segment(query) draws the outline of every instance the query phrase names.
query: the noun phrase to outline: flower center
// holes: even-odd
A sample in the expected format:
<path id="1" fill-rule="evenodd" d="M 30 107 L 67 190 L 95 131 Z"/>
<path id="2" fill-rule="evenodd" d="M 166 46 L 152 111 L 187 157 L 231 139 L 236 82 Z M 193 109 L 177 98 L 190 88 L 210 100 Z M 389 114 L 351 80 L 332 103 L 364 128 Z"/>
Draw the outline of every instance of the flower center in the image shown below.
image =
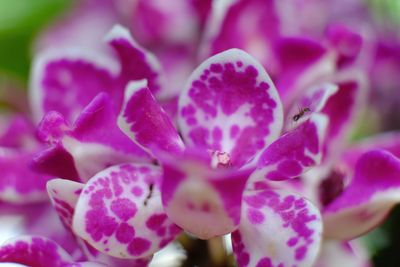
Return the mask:
<path id="1" fill-rule="evenodd" d="M 210 153 L 212 158 L 211 162 L 211 166 L 214 168 L 227 168 L 231 166 L 232 166 L 230 155 L 226 152 L 216 151 L 214 151 Z"/>

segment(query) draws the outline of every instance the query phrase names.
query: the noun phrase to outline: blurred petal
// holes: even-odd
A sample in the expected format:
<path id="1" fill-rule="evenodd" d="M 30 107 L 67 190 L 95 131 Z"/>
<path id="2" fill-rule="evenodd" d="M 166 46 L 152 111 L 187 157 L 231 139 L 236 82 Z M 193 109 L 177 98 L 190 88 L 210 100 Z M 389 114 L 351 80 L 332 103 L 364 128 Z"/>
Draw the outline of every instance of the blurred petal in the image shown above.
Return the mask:
<path id="1" fill-rule="evenodd" d="M 121 163 L 142 161 L 140 162 L 150 161 L 150 156 L 143 150 L 129 139 L 117 126 L 117 115 L 113 108 L 111 99 L 106 93 L 101 93 L 96 96 L 82 112 L 76 121 L 73 127 L 68 126 L 61 114 L 55 112 L 51 112 L 46 115 L 39 126 L 39 134 L 43 140 L 51 143 L 55 143 L 56 148 L 49 150 L 48 154 L 42 154 L 40 158 L 36 158 L 36 163 L 41 163 L 41 169 L 51 171 L 54 169 L 50 166 L 43 166 L 46 164 L 56 163 L 62 158 L 69 158 L 65 151 L 73 158 L 74 165 L 81 180 L 85 181 L 98 172 L 112 165 Z M 66 175 L 70 176 L 70 173 L 63 173 L 61 168 L 57 175 L 58 177 L 67 178 Z M 40 164 L 35 164 L 38 170 Z"/>
<path id="2" fill-rule="evenodd" d="M 178 123 L 186 144 L 193 146 L 229 153 L 233 165 L 240 166 L 252 159 L 264 148 L 279 136 L 283 121 L 282 106 L 276 90 L 270 78 L 263 68 L 256 60 L 246 53 L 237 49 L 231 49 L 207 59 L 193 72 L 179 100 L 179 106 Z"/>
<path id="3" fill-rule="evenodd" d="M 324 107 L 321 112 L 329 118 L 329 123 L 327 131 L 326 142 L 324 142 L 324 156 L 323 160 L 327 166 L 332 162 L 336 161 L 338 156 L 342 153 L 344 148 L 347 143 L 349 134 L 355 125 L 358 116 L 366 104 L 367 89 L 363 75 L 357 72 L 348 72 L 343 75 L 339 75 L 334 82 L 338 85 L 338 91 L 328 99 Z"/>
<path id="4" fill-rule="evenodd" d="M 314 113 L 320 112 L 325 105 L 329 98 L 337 92 L 338 88 L 336 85 L 329 83 L 325 83 L 315 86 L 314 86 L 307 90 L 303 96 L 294 104 L 286 117 L 285 124 L 285 129 L 289 130 L 295 127 L 310 118 L 311 114 Z M 295 115 L 296 116 L 300 117 L 295 119 Z M 301 115 L 301 111 L 305 112 Z M 309 109 L 305 111 L 305 109 Z"/>
<path id="5" fill-rule="evenodd" d="M 0 180 L 0 199 L 3 201 L 15 203 L 25 203 L 43 201 L 47 199 L 45 191 L 45 184 L 50 178 L 49 176 L 41 174 L 37 174 L 30 170 L 29 166 L 34 153 L 35 152 L 24 152 L 4 147 L 0 147 L 0 168 L 2 172 Z"/>
<path id="6" fill-rule="evenodd" d="M 47 266 L 62 267 L 69 263 L 72 263 L 72 259 L 68 253 L 55 242 L 46 238 L 37 236 L 22 236 L 17 238 L 8 240 L 0 248 L 0 261 L 5 262 L 13 262 L 36 267 L 49 267 Z"/>
<path id="7" fill-rule="evenodd" d="M 264 190 L 262 191 L 246 191 L 244 198 L 244 206 L 242 210 L 242 216 L 239 229 L 232 234 L 233 250 L 239 266 L 296 266 L 303 267 L 311 266 L 316 258 L 318 253 L 321 241 L 322 225 L 319 212 L 310 202 L 299 196 L 279 191 Z"/>
<path id="8" fill-rule="evenodd" d="M 183 143 L 169 117 L 157 102 L 154 97 L 148 89 L 146 81 L 144 80 L 129 83 L 126 90 L 124 105 L 118 119 L 118 123 L 122 131 L 123 131 L 136 143 L 142 147 L 147 151 L 154 153 L 155 150 L 167 151 L 171 153 L 180 153 L 183 149 Z"/>
<path id="9" fill-rule="evenodd" d="M 118 65 L 113 61 L 96 52 L 79 50 L 70 48 L 72 49 L 54 50 L 47 50 L 37 56 L 33 63 L 30 89 L 30 99 L 34 120 L 39 121 L 48 111 L 59 111 L 70 123 L 75 120 L 85 106 L 100 92 L 108 92 L 115 100 L 114 107 L 117 111 L 122 100 L 123 92 L 117 83 L 115 74 L 118 70 Z"/>
<path id="10" fill-rule="evenodd" d="M 366 251 L 363 250 L 360 245 L 355 242 L 349 243 L 351 242 L 339 241 L 324 241 L 319 255 L 316 263 L 313 267 L 334 267 L 341 266 L 364 267 L 368 267 L 372 266 L 369 260 L 369 256 Z"/>
<path id="11" fill-rule="evenodd" d="M 162 81 L 160 64 L 153 54 L 138 45 L 127 29 L 117 24 L 109 33 L 106 38 L 109 43 L 118 54 L 121 66 L 121 71 L 119 77 L 123 87 L 125 87 L 128 82 L 138 80 L 146 79 L 148 82 L 149 88 L 153 94 L 158 94 L 161 90 Z"/>
<path id="12" fill-rule="evenodd" d="M 339 197 L 331 202 L 325 209 L 323 213 L 324 224 L 325 228 L 324 235 L 329 238 L 350 239 L 362 234 L 377 226 L 387 215 L 393 206 L 400 202 L 400 160 L 387 151 L 381 150 L 373 150 L 362 155 L 356 164 L 354 177 L 349 185 Z"/>
<path id="13" fill-rule="evenodd" d="M 242 195 L 244 187 L 250 172 L 244 171 L 219 169 L 215 170 L 210 169 L 210 160 L 207 155 L 197 154 L 191 154 L 189 152 L 180 157 L 173 157 L 163 161 L 162 200 L 166 211 L 169 217 L 178 225 L 198 238 L 205 239 L 229 233 L 236 229 L 240 220 L 240 215 Z"/>
<path id="14" fill-rule="evenodd" d="M 297 128 L 285 134 L 271 144 L 268 148 L 264 150 L 257 164 L 258 169 L 257 174 L 271 180 L 283 180 L 296 177 L 303 173 L 320 162 L 322 154 L 322 145 L 325 138 L 325 134 L 328 122 L 326 117 L 319 113 L 311 115 L 310 119 L 302 124 Z"/>
<path id="15" fill-rule="evenodd" d="M 271 52 L 271 44 L 279 32 L 279 19 L 276 13 L 274 1 L 256 0 L 229 0 L 227 1 L 214 1 L 212 7 L 212 12 L 206 33 L 206 37 L 203 43 L 203 49 L 206 56 L 215 54 L 231 48 L 239 48 L 245 50 L 260 61 L 264 66 L 268 67 L 268 71 L 273 71 L 274 65 L 273 55 Z"/>
<path id="16" fill-rule="evenodd" d="M 89 180 L 84 189 L 77 204 L 73 222 L 73 228 L 75 233 L 90 243 L 93 247 L 106 254 L 119 258 L 131 259 L 148 257 L 173 240 L 181 232 L 180 228 L 173 224 L 167 217 L 162 207 L 159 189 L 160 170 L 152 165 L 127 164 L 112 167 L 101 172 Z"/>

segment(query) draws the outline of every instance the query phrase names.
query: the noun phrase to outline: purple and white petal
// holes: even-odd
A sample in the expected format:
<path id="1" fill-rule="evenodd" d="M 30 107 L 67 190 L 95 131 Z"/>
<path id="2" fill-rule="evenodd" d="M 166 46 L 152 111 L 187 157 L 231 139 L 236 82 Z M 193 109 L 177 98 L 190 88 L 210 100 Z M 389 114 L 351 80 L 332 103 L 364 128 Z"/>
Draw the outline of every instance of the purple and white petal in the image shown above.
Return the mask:
<path id="1" fill-rule="evenodd" d="M 230 0 L 226 1 L 214 1 L 212 7 L 212 12 L 206 30 L 205 37 L 202 44 L 202 56 L 213 55 L 228 49 L 235 48 L 243 49 L 258 59 L 270 71 L 274 72 L 274 55 L 271 50 L 272 43 L 279 33 L 279 19 L 276 13 L 274 1 L 254 0 L 249 1 L 245 0 Z"/>
<path id="2" fill-rule="evenodd" d="M 78 183 L 63 179 L 53 179 L 47 183 L 47 189 L 52 203 L 57 213 L 64 225 L 68 230 L 73 231 L 72 226 L 72 219 L 75 212 L 75 208 L 84 187 L 84 184 Z M 102 253 L 94 248 L 84 240 L 76 237 L 78 243 L 87 259 L 96 262 L 109 266 L 128 267 L 145 266 L 149 262 L 151 258 L 147 259 L 132 260 L 115 258 Z"/>
<path id="3" fill-rule="evenodd" d="M 164 83 L 162 74 L 160 64 L 153 54 L 142 47 L 134 40 L 129 31 L 129 30 L 119 25 L 115 25 L 107 36 L 106 39 L 116 52 L 119 58 L 121 69 L 119 76 L 120 83 L 123 88 L 131 81 L 146 79 L 150 90 L 155 95 L 162 91 L 161 85 Z"/>
<path id="4" fill-rule="evenodd" d="M 53 241 L 44 237 L 34 236 L 23 236 L 11 239 L 2 244 L 0 248 L 0 262 L 12 262 L 37 267 L 49 267 L 47 266 L 61 267 L 73 262 L 71 256 L 61 247 Z"/>
<path id="5" fill-rule="evenodd" d="M 199 238 L 203 239 L 207 239 L 229 233 L 236 229 L 240 220 L 241 201 L 244 187 L 249 175 L 249 171 L 240 171 L 227 169 L 223 166 L 217 169 L 211 169 L 209 155 L 185 153 L 185 155 L 168 159 L 163 161 L 162 199 L 164 207 L 168 215 L 174 222 L 185 230 Z"/>
<path id="6" fill-rule="evenodd" d="M 331 164 L 337 160 L 338 156 L 342 153 L 347 142 L 350 130 L 354 127 L 359 114 L 366 105 L 367 88 L 364 75 L 359 72 L 348 72 L 335 77 L 334 83 L 338 85 L 338 91 L 328 99 L 321 112 L 329 118 L 329 123 L 327 131 L 326 141 L 324 143 L 324 156 L 323 160 L 325 165 Z"/>
<path id="7" fill-rule="evenodd" d="M 322 223 L 318 209 L 310 202 L 299 196 L 281 191 L 263 190 L 261 191 L 246 191 L 244 198 L 244 202 L 241 221 L 239 229 L 232 233 L 233 250 L 239 267 L 250 266 L 290 266 L 307 267 L 312 265 L 316 258 L 320 247 L 322 232 Z"/>
<path id="8" fill-rule="evenodd" d="M 311 116 L 309 120 L 305 122 L 295 129 L 285 134 L 271 144 L 268 148 L 263 151 L 257 164 L 257 177 L 263 176 L 264 177 L 271 180 L 284 180 L 296 177 L 308 170 L 319 163 L 322 157 L 322 147 L 328 122 L 326 117 L 320 113 L 316 113 Z"/>
<path id="9" fill-rule="evenodd" d="M 181 153 L 184 147 L 184 145 L 176 129 L 168 116 L 157 102 L 147 86 L 146 80 L 137 81 L 129 83 L 126 90 L 124 105 L 118 119 L 118 124 L 122 131 L 127 135 L 137 144 L 147 151 L 153 154 L 156 151 L 166 151 L 170 153 Z"/>
<path id="10" fill-rule="evenodd" d="M 378 225 L 383 220 L 384 220 L 394 205 L 400 202 L 400 160 L 392 154 L 384 150 L 372 150 L 362 155 L 356 164 L 354 176 L 348 187 L 344 189 L 344 192 L 340 195 L 327 206 L 323 212 L 324 226 L 324 235 L 329 238 L 342 239 L 351 239 L 365 233 Z"/>
<path id="11" fill-rule="evenodd" d="M 29 90 L 31 108 L 33 113 L 33 118 L 37 123 L 48 111 L 57 111 L 64 115 L 67 121 L 71 123 L 75 120 L 85 106 L 100 92 L 108 92 L 115 100 L 115 109 L 119 110 L 123 95 L 123 90 L 117 82 L 116 77 L 118 70 L 117 62 L 111 60 L 96 52 L 72 49 L 54 50 L 45 51 L 41 53 L 35 58 L 32 69 L 32 78 Z"/>
<path id="12" fill-rule="evenodd" d="M 278 64 L 280 68 L 275 75 L 277 76 L 276 85 L 279 90 L 279 94 L 281 98 L 285 111 L 292 105 L 294 100 L 302 95 L 302 93 L 317 82 L 323 80 L 333 74 L 335 69 L 335 58 L 321 43 L 308 38 L 300 37 L 284 37 L 276 39 L 273 52 L 276 56 Z"/>
<path id="13" fill-rule="evenodd" d="M 364 267 L 368 267 L 372 266 L 369 261 L 369 257 L 368 253 L 364 247 L 363 249 L 361 242 L 355 242 L 359 240 L 356 240 L 351 242 L 341 241 L 334 241 L 331 240 L 323 242 L 320 252 L 314 267 L 334 267 L 341 266 Z"/>
<path id="14" fill-rule="evenodd" d="M 146 164 L 126 164 L 111 167 L 95 175 L 85 186 L 76 206 L 73 222 L 73 228 L 75 233 L 101 252 L 111 256 L 124 259 L 145 258 L 150 256 L 173 240 L 182 230 L 169 220 L 162 207 L 159 186 L 161 175 L 160 169 L 154 166 Z"/>
<path id="15" fill-rule="evenodd" d="M 359 142 L 354 144 L 349 148 L 345 150 L 341 156 L 340 163 L 346 167 L 350 173 L 353 172 L 355 166 L 358 160 L 362 155 L 370 150 L 377 149 L 383 149 L 388 151 L 398 158 L 400 158 L 400 134 L 397 132 L 386 132 L 388 133 L 383 133 L 375 135 L 371 137 L 364 139 Z"/>
<path id="16" fill-rule="evenodd" d="M 261 65 L 247 53 L 238 49 L 232 49 L 211 57 L 201 64 L 192 74 L 188 81 L 179 101 L 178 122 L 185 143 L 189 146 L 199 147 L 228 154 L 233 165 L 241 166 L 255 157 L 268 145 L 279 136 L 283 121 L 282 106 L 277 92 L 270 78 Z"/>
<path id="17" fill-rule="evenodd" d="M 70 230 L 72 230 L 72 220 L 76 204 L 82 191 L 84 187 L 84 184 L 63 179 L 51 179 L 47 184 L 47 190 L 48 194 L 53 206 L 65 227 Z"/>
<path id="18" fill-rule="evenodd" d="M 292 106 L 291 110 L 287 114 L 285 122 L 285 129 L 289 130 L 294 128 L 308 119 L 309 119 L 312 113 L 316 113 L 321 111 L 330 97 L 337 92 L 339 86 L 329 83 L 323 83 L 319 85 L 314 86 L 307 90 L 303 96 L 294 104 Z"/>

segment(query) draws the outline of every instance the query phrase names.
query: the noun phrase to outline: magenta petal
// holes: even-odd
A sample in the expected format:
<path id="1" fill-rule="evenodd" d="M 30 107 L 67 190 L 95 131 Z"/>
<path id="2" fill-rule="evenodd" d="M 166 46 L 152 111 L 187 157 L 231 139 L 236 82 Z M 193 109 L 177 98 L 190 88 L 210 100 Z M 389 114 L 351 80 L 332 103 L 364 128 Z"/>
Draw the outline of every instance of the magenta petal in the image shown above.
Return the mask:
<path id="1" fill-rule="evenodd" d="M 354 126 L 360 112 L 366 103 L 366 92 L 365 77 L 359 73 L 355 72 L 350 72 L 342 77 L 336 77 L 337 81 L 335 82 L 338 86 L 338 91 L 329 98 L 326 103 L 321 112 L 329 118 L 329 123 L 327 131 L 326 142 L 324 142 L 324 162 L 334 161 L 337 160 L 337 156 L 342 152 L 346 143 L 349 132 Z"/>
<path id="2" fill-rule="evenodd" d="M 47 199 L 45 191 L 46 182 L 51 178 L 49 176 L 35 173 L 29 168 L 34 152 L 25 152 L 9 148 L 0 147 L 0 167 L 1 171 L 0 184 L 0 199 L 3 201 L 17 203 L 25 203 L 43 201 Z"/>
<path id="3" fill-rule="evenodd" d="M 138 45 L 127 29 L 117 24 L 109 33 L 107 37 L 107 40 L 117 53 L 119 57 L 121 66 L 120 78 L 121 86 L 125 86 L 128 82 L 138 80 L 147 79 L 149 88 L 154 95 L 161 91 L 162 77 L 160 71 L 161 71 L 160 64 L 153 54 Z"/>
<path id="4" fill-rule="evenodd" d="M 72 218 L 74 213 L 75 207 L 84 186 L 84 184 L 71 181 L 63 179 L 53 179 L 47 183 L 47 190 L 51 201 L 56 211 L 62 222 L 67 229 L 72 230 Z"/>
<path id="5" fill-rule="evenodd" d="M 210 162 L 205 158 L 200 155 L 192 155 L 188 154 L 181 157 L 175 157 L 163 162 L 162 198 L 163 204 L 168 215 L 175 223 L 187 231 L 201 239 L 205 239 L 229 233 L 236 229 L 240 220 L 240 215 L 242 195 L 244 187 L 249 175 L 249 171 L 227 170 L 220 169 L 216 170 L 210 169 Z"/>
<path id="6" fill-rule="evenodd" d="M 240 166 L 252 159 L 264 148 L 279 136 L 282 126 L 283 117 L 281 103 L 275 87 L 270 78 L 261 65 L 246 52 L 236 49 L 232 49 L 209 58 L 198 67 L 192 74 L 179 100 L 179 106 L 178 123 L 184 139 L 188 145 L 229 153 L 233 165 Z"/>
<path id="7" fill-rule="evenodd" d="M 330 83 L 323 83 L 308 89 L 305 93 L 296 103 L 292 105 L 292 109 L 289 111 L 285 121 L 285 129 L 288 130 L 293 128 L 297 126 L 305 121 L 310 118 L 313 113 L 321 112 L 329 98 L 333 95 L 338 91 L 338 86 Z M 302 116 L 299 116 L 301 111 L 303 111 Z"/>
<path id="8" fill-rule="evenodd" d="M 349 185 L 339 197 L 331 202 L 326 208 L 323 213 L 325 230 L 324 234 L 329 238 L 351 239 L 368 231 L 379 224 L 386 216 L 394 205 L 400 202 L 400 160 L 390 153 L 384 150 L 373 150 L 364 154 L 357 162 L 354 176 Z"/>
<path id="9" fill-rule="evenodd" d="M 36 267 L 47 267 L 51 266 L 58 267 L 62 267 L 69 263 L 72 263 L 72 259 L 68 253 L 55 242 L 46 238 L 37 236 L 23 236 L 6 241 L 0 248 L 0 262 L 13 262 Z"/>
<path id="10" fill-rule="evenodd" d="M 95 175 L 85 186 L 77 204 L 73 220 L 73 228 L 75 233 L 101 252 L 114 257 L 127 259 L 142 258 L 148 257 L 169 243 L 181 232 L 180 228 L 173 224 L 167 217 L 162 207 L 159 189 L 159 181 L 161 177 L 160 169 L 151 165 L 127 164 L 109 168 Z"/>
<path id="11" fill-rule="evenodd" d="M 101 55 L 88 52 L 69 50 L 56 52 L 52 51 L 40 54 L 33 64 L 33 77 L 30 88 L 30 98 L 33 111 L 33 115 L 36 121 L 40 120 L 44 114 L 50 111 L 58 111 L 65 117 L 68 122 L 73 122 L 87 104 L 100 92 L 107 92 L 115 98 L 115 109 L 118 110 L 123 94 L 115 77 L 115 62 L 112 62 Z"/>
<path id="12" fill-rule="evenodd" d="M 310 202 L 299 196 L 279 191 L 264 190 L 262 191 L 247 191 L 244 196 L 244 203 L 242 211 L 241 223 L 239 229 L 232 234 L 232 239 L 234 252 L 239 267 L 250 266 L 292 266 L 307 267 L 312 265 L 317 256 L 321 241 L 322 223 L 318 209 Z"/>
<path id="13" fill-rule="evenodd" d="M 320 162 L 322 154 L 322 145 L 325 135 L 327 124 L 327 118 L 323 115 L 316 113 L 311 116 L 310 119 L 292 131 L 285 134 L 264 150 L 257 164 L 258 166 L 258 174 L 262 175 L 271 180 L 284 180 L 290 178 L 296 177 L 303 173 Z"/>
<path id="14" fill-rule="evenodd" d="M 279 22 L 274 1 L 256 0 L 238 0 L 234 1 L 230 0 L 213 3 L 212 7 L 212 11 L 207 28 L 205 42 L 203 43 L 206 54 L 211 55 L 218 53 L 231 48 L 239 48 L 244 50 L 259 59 L 264 66 L 270 66 L 269 72 L 274 68 L 273 63 L 274 63 L 273 56 L 271 52 L 271 44 L 279 33 Z"/>
<path id="15" fill-rule="evenodd" d="M 118 119 L 118 123 L 120 127 L 134 142 L 143 147 L 146 151 L 153 152 L 156 150 L 167 151 L 171 153 L 180 153 L 183 149 L 184 145 L 169 117 L 157 102 L 147 87 L 147 81 L 143 80 L 129 83 L 127 87 L 124 105 Z"/>

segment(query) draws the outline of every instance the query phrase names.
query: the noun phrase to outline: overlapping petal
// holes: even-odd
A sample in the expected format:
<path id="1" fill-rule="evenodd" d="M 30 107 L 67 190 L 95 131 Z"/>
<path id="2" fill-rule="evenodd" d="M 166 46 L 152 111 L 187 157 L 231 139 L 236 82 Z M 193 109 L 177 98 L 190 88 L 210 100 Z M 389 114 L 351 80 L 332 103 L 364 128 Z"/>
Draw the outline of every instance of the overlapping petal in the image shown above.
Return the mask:
<path id="1" fill-rule="evenodd" d="M 36 57 L 33 63 L 30 88 L 30 99 L 34 120 L 39 121 L 48 111 L 59 111 L 66 119 L 70 123 L 74 121 L 86 105 L 100 92 L 107 92 L 114 97 L 116 101 L 114 107 L 118 112 L 118 100 L 122 101 L 123 93 L 116 81 L 117 72 L 119 67 L 116 61 L 94 51 L 79 50 L 72 48 L 60 50 L 51 50 L 43 52 Z"/>
<path id="2" fill-rule="evenodd" d="M 146 80 L 128 83 L 123 107 L 118 119 L 118 124 L 122 131 L 130 137 L 132 141 L 144 148 L 148 152 L 153 153 L 158 150 L 163 151 L 167 151 L 171 153 L 178 153 L 182 152 L 184 145 L 176 129 L 168 116 L 157 102 L 147 86 Z"/>
<path id="3" fill-rule="evenodd" d="M 239 229 L 232 234 L 232 239 L 235 256 L 240 267 L 247 266 L 311 266 L 317 255 L 321 241 L 322 227 L 322 223 L 318 209 L 308 201 L 301 197 L 283 191 L 269 190 L 262 190 L 260 191 L 246 191 L 244 198 L 244 202 L 241 221 Z"/>
<path id="4" fill-rule="evenodd" d="M 73 229 L 76 234 L 90 243 L 93 247 L 106 254 L 119 258 L 131 259 L 136 258 L 146 258 L 173 240 L 182 230 L 169 220 L 163 210 L 159 189 L 159 181 L 161 177 L 160 169 L 151 165 L 126 164 L 111 167 L 99 173 L 91 179 L 85 186 L 77 204 L 73 221 Z"/>
<path id="5" fill-rule="evenodd" d="M 283 180 L 298 176 L 319 163 L 322 157 L 322 147 L 328 122 L 327 118 L 323 115 L 319 113 L 316 113 L 311 116 L 309 120 L 305 122 L 295 129 L 283 135 L 263 151 L 257 164 L 258 169 L 257 174 L 271 180 Z"/>
<path id="6" fill-rule="evenodd" d="M 163 82 L 163 78 L 161 72 L 160 64 L 153 54 L 138 45 L 130 34 L 128 30 L 116 24 L 109 33 L 106 38 L 109 43 L 114 49 L 118 55 L 121 67 L 119 79 L 123 88 L 129 81 L 147 79 L 149 88 L 154 95 L 162 91 L 161 86 Z"/>
<path id="7" fill-rule="evenodd" d="M 163 160 L 162 201 L 168 215 L 175 223 L 187 231 L 202 239 L 206 239 L 217 236 L 229 233 L 236 229 L 240 221 L 240 214 L 243 190 L 249 175 L 249 171 L 227 170 L 222 169 L 216 170 L 211 168 L 211 159 L 206 155 L 193 151 L 189 151 L 180 157 Z"/>
<path id="8" fill-rule="evenodd" d="M 4 243 L 0 248 L 0 262 L 13 262 L 29 266 L 40 267 L 46 267 L 50 266 L 59 267 L 65 266 L 73 262 L 71 256 L 61 247 L 53 241 L 43 237 L 35 236 L 22 236 L 17 238 L 11 239 Z"/>
<path id="9" fill-rule="evenodd" d="M 75 168 L 80 180 L 85 181 L 101 170 L 115 164 L 136 161 L 150 161 L 150 156 L 138 146 L 129 139 L 117 126 L 117 115 L 113 108 L 113 104 L 111 99 L 106 93 L 99 93 L 82 112 L 76 121 L 73 127 L 69 126 L 63 116 L 56 112 L 51 112 L 46 115 L 39 126 L 39 135 L 44 140 L 53 145 L 53 147 L 35 157 L 34 161 L 34 165 L 37 170 L 48 171 L 62 178 L 69 178 L 75 174 Z M 65 158 L 70 166 L 73 164 L 74 168 L 68 169 L 64 172 L 65 168 L 59 169 L 57 174 L 53 164 L 58 163 Z M 77 180 L 76 176 L 73 180 Z"/>
<path id="10" fill-rule="evenodd" d="M 283 121 L 282 106 L 276 90 L 269 76 L 258 62 L 245 52 L 237 49 L 232 49 L 209 58 L 194 71 L 189 79 L 185 88 L 180 97 L 179 106 L 178 122 L 184 140 L 187 145 L 228 153 L 234 166 L 241 166 L 253 158 L 265 147 L 279 136 Z"/>
<path id="11" fill-rule="evenodd" d="M 394 205 L 400 201 L 400 160 L 392 154 L 384 150 L 372 150 L 362 155 L 356 164 L 354 176 L 350 183 L 343 193 L 339 196 L 326 207 L 323 214 L 325 229 L 325 236 L 332 238 L 349 239 L 362 234 L 374 227 L 383 220 Z"/>

